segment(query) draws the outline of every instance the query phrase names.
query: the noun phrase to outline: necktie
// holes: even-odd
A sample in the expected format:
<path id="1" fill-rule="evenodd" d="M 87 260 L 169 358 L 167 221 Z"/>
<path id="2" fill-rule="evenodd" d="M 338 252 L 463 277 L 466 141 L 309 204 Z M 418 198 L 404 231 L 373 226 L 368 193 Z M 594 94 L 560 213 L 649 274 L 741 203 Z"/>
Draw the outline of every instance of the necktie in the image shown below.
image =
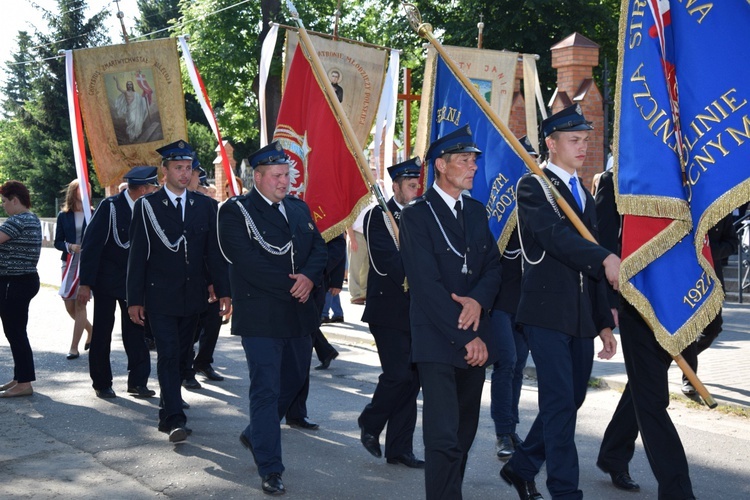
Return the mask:
<path id="1" fill-rule="evenodd" d="M 578 189 L 577 176 L 572 176 L 569 181 L 569 185 L 574 198 L 576 201 L 581 212 L 583 212 L 583 203 Z"/>
<path id="2" fill-rule="evenodd" d="M 279 215 L 284 221 L 288 226 L 288 221 L 285 216 L 284 213 L 281 212 L 280 207 L 280 203 L 276 202 L 275 202 L 273 204 L 272 202 L 272 207 L 277 211 Z"/>
<path id="3" fill-rule="evenodd" d="M 180 220 L 183 220 L 183 211 L 181 201 L 181 197 L 176 197 L 176 209 Z"/>
<path id="4" fill-rule="evenodd" d="M 454 207 L 456 214 L 456 218 L 458 223 L 462 230 L 464 229 L 464 223 L 462 210 L 462 206 L 460 201 L 456 201 Z"/>

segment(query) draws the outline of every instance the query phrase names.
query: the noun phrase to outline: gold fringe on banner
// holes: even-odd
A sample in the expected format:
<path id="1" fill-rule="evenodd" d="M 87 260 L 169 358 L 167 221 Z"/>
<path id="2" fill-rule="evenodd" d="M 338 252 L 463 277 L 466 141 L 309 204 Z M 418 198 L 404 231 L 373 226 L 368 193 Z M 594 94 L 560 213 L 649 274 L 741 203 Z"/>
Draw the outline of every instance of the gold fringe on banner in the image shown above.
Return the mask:
<path id="1" fill-rule="evenodd" d="M 665 253 L 690 232 L 690 224 L 683 221 L 674 220 L 662 231 L 631 254 L 622 260 L 620 271 L 620 283 L 629 280 L 651 263 Z"/>
<path id="2" fill-rule="evenodd" d="M 344 232 L 346 228 L 352 225 L 363 209 L 372 203 L 372 195 L 368 192 L 365 196 L 360 199 L 355 205 L 353 209 L 347 217 L 324 231 L 321 234 L 325 241 L 328 242 L 339 235 Z"/>
<path id="3" fill-rule="evenodd" d="M 736 208 L 750 200 L 750 178 L 739 184 L 716 199 L 704 213 L 698 223 L 696 231 L 695 242 L 697 249 L 701 245 L 706 233 L 722 219 L 729 214 Z"/>
<path id="4" fill-rule="evenodd" d="M 716 316 L 720 310 L 724 299 L 724 293 L 720 286 L 715 287 L 713 292 L 686 323 L 672 336 L 657 319 L 652 307 L 648 300 L 629 282 L 621 282 L 620 293 L 636 308 L 653 331 L 658 342 L 667 352 L 673 356 L 680 354 L 686 347 L 692 343 L 705 328 Z"/>
<path id="5" fill-rule="evenodd" d="M 321 233 L 325 241 L 329 241 L 343 232 L 345 228 L 351 225 L 364 207 L 371 203 L 372 196 L 369 191 L 363 197 L 358 200 L 350 214 L 343 220 L 335 224 Z M 342 131 L 342 136 L 347 147 L 350 153 L 355 160 L 364 155 L 360 144 L 352 144 L 349 137 Z M 325 92 L 324 86 L 316 72 L 311 71 L 322 92 L 330 109 L 340 126 L 342 119 L 338 116 L 327 92 Z M 313 62 L 305 44 L 301 44 L 302 52 L 313 68 Z M 364 184 L 368 185 L 368 180 L 363 171 L 359 170 Z"/>
<path id="6" fill-rule="evenodd" d="M 509 241 L 513 233 L 516 229 L 517 219 L 517 206 L 513 211 L 509 217 L 503 230 L 497 242 L 499 251 L 502 254 L 506 248 Z"/>

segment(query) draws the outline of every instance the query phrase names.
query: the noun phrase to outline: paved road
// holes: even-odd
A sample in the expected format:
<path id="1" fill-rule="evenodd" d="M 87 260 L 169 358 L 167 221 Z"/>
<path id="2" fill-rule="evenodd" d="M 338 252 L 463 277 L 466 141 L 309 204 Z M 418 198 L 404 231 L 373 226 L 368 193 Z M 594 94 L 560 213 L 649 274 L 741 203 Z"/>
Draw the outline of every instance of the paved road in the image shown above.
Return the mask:
<path id="1" fill-rule="evenodd" d="M 205 498 L 263 498 L 257 473 L 248 453 L 236 440 L 247 421 L 247 370 L 241 345 L 224 327 L 217 350 L 215 367 L 228 377 L 223 383 L 206 383 L 200 391 L 185 392 L 184 397 L 192 406 L 187 415 L 194 433 L 185 443 L 173 445 L 156 428 L 157 399 L 139 400 L 126 396 L 126 359 L 116 331 L 112 354 L 116 400 L 96 399 L 89 379 L 86 354 L 71 362 L 65 359 L 72 327 L 54 287 L 45 286 L 32 303 L 29 329 L 38 372 L 34 397 L 0 400 L 0 496 L 7 498 Z M 364 325 L 356 321 L 363 307 L 345 305 L 346 323 L 325 327 L 326 333 L 342 354 L 327 371 L 311 371 L 310 417 L 321 424 L 321 430 L 308 433 L 282 426 L 287 497 L 303 499 L 423 499 L 423 473 L 370 457 L 359 444 L 356 418 L 372 394 L 379 372 L 376 351 Z M 685 444 L 698 498 L 750 498 L 748 451 L 750 444 L 747 419 L 704 409 L 686 407 L 678 397 L 669 408 Z M 722 333 L 721 342 L 701 357 L 701 376 L 719 401 L 747 407 L 750 399 L 748 365 L 740 360 L 750 324 L 746 307 L 727 307 L 727 332 Z M 631 499 L 637 496 L 614 489 L 594 465 L 601 436 L 620 395 L 616 390 L 591 390 L 579 415 L 577 441 L 581 465 L 581 486 L 587 498 Z M 515 498 L 515 493 L 498 478 L 499 463 L 494 457 L 494 434 L 489 412 L 489 381 L 485 390 L 479 431 L 470 456 L 464 487 L 464 498 Z M 655 499 L 657 488 L 639 441 L 631 472 L 642 487 L 639 499 Z M 521 404 L 521 436 L 527 430 L 536 413 L 536 387 L 532 377 L 525 381 Z M 622 359 L 595 363 L 595 374 L 615 386 L 622 370 Z M 44 283 L 54 281 L 59 273 L 57 252 L 45 250 L 40 269 Z M 0 342 L 0 379 L 9 379 L 10 353 L 5 339 Z M 422 456 L 420 420 L 414 442 L 417 455 Z M 545 494 L 543 472 L 536 481 Z M 154 372 L 150 386 L 157 388 Z"/>

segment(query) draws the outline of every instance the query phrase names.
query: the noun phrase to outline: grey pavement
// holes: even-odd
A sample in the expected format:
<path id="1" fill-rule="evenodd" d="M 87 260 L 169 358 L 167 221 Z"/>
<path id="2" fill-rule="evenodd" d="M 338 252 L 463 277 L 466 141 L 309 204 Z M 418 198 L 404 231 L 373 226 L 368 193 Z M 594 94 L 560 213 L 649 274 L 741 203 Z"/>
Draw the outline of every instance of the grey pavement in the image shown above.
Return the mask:
<path id="1" fill-rule="evenodd" d="M 126 395 L 126 359 L 116 325 L 112 347 L 115 400 L 97 399 L 91 386 L 86 353 L 74 361 L 65 360 L 73 325 L 56 293 L 59 280 L 59 252 L 44 248 L 38 271 L 45 285 L 31 304 L 29 331 L 38 375 L 32 397 L 0 400 L 0 498 L 265 498 L 259 489 L 260 481 L 249 454 L 236 439 L 247 422 L 247 370 L 241 343 L 223 327 L 213 366 L 227 377 L 224 382 L 203 382 L 202 390 L 182 392 L 191 407 L 186 413 L 194 432 L 185 443 L 173 445 L 156 428 L 158 398 L 136 399 Z M 365 324 L 358 321 L 364 307 L 349 304 L 347 292 L 342 293 L 346 323 L 326 325 L 323 330 L 342 355 L 325 371 L 311 370 L 310 418 L 322 425 L 319 431 L 305 432 L 282 425 L 287 497 L 303 499 L 405 499 L 424 498 L 423 473 L 373 458 L 360 446 L 356 418 L 371 396 L 379 374 L 377 354 Z M 747 418 L 682 405 L 678 369 L 671 369 L 671 391 L 679 395 L 669 409 L 685 444 L 697 497 L 750 498 L 750 465 L 746 462 L 750 439 Z M 719 403 L 747 408 L 750 403 L 750 367 L 743 357 L 743 342 L 750 340 L 750 307 L 726 305 L 724 330 L 716 344 L 702 355 L 699 375 Z M 581 486 L 587 498 L 630 499 L 636 496 L 613 489 L 607 478 L 593 466 L 602 434 L 620 396 L 617 390 L 591 390 L 579 414 L 576 440 L 581 464 Z M 464 483 L 464 498 L 516 498 L 515 492 L 498 479 L 499 462 L 494 457 L 494 431 L 489 412 L 489 380 L 484 391 L 479 429 L 471 452 Z M 641 485 L 640 499 L 657 499 L 657 488 L 639 439 L 630 472 Z M 519 434 L 524 435 L 536 413 L 536 388 L 531 365 L 521 398 Z M 615 389 L 626 381 L 621 355 L 610 361 L 595 361 L 593 375 Z M 0 383 L 10 379 L 12 363 L 7 341 L 0 337 Z M 415 454 L 423 456 L 420 414 L 414 439 Z M 150 386 L 158 390 L 155 371 L 156 357 L 153 353 Z M 536 479 L 541 491 L 546 494 L 544 470 Z"/>

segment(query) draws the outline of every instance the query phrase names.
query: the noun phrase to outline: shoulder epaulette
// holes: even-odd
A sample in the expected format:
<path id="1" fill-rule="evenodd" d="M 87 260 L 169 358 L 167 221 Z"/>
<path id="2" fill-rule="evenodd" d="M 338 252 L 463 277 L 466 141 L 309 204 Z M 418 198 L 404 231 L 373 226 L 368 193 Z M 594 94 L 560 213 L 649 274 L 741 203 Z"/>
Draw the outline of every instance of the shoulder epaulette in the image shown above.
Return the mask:
<path id="1" fill-rule="evenodd" d="M 426 195 L 422 195 L 412 200 L 407 206 L 410 206 L 418 204 L 418 203 L 426 201 Z"/>

